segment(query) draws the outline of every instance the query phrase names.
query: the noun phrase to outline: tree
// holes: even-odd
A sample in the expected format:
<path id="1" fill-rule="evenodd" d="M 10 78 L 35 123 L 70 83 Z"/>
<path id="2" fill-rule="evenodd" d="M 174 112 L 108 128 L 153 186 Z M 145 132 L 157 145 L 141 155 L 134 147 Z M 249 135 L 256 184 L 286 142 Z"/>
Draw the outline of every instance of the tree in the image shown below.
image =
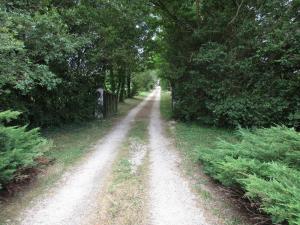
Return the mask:
<path id="1" fill-rule="evenodd" d="M 22 119 L 32 125 L 45 126 L 91 118 L 94 114 L 95 96 L 96 89 L 100 87 L 119 95 L 121 101 L 126 97 L 131 97 L 132 87 L 132 74 L 139 69 L 139 63 L 143 56 L 139 50 L 149 35 L 143 27 L 138 25 L 143 23 L 142 12 L 138 12 L 134 7 L 126 2 L 101 0 L 93 1 L 58 1 L 54 0 L 46 1 L 14 1 L 6 0 L 1 3 L 0 17 L 2 24 L 1 33 L 0 66 L 0 90 L 1 111 L 9 109 L 15 109 L 23 112 Z"/>
<path id="2" fill-rule="evenodd" d="M 299 36 L 299 14 L 297 10 L 300 1 L 287 1 L 283 0 L 269 1 L 199 1 L 182 1 L 165 1 L 153 0 L 152 3 L 159 13 L 163 30 L 161 34 L 165 51 L 161 54 L 167 63 L 165 67 L 165 79 L 170 80 L 176 104 L 174 109 L 175 117 L 186 120 L 199 120 L 208 123 L 226 126 L 269 126 L 275 123 L 285 124 L 291 126 L 295 124 L 295 114 L 299 113 L 299 68 L 299 52 L 300 48 L 298 40 Z"/>

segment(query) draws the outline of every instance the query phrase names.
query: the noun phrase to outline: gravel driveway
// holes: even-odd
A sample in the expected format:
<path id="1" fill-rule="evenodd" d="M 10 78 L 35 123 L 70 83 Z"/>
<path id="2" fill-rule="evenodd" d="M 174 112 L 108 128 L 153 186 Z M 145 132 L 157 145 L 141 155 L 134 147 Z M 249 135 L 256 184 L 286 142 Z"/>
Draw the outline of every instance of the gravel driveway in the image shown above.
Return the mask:
<path id="1" fill-rule="evenodd" d="M 160 88 L 157 88 L 155 92 L 155 100 L 151 114 L 149 133 L 150 137 L 150 197 L 151 225 L 207 225 L 203 216 L 203 212 L 197 206 L 196 198 L 189 188 L 188 182 L 181 175 L 178 167 L 180 162 L 180 158 L 176 153 L 172 147 L 172 145 L 164 133 L 162 125 L 163 123 L 160 117 Z"/>
<path id="2" fill-rule="evenodd" d="M 119 148 L 126 136 L 136 115 L 143 107 L 152 96 L 152 94 L 135 108 L 131 110 L 127 116 L 116 126 L 96 145 L 95 150 L 79 167 L 75 168 L 63 175 L 62 179 L 47 193 L 41 196 L 33 202 L 29 208 L 24 211 L 18 220 L 21 225 L 71 225 L 84 224 L 84 219 L 90 215 L 95 209 L 96 204 L 95 200 L 101 191 L 101 187 L 106 177 L 110 167 L 116 156 L 120 148 Z"/>
<path id="3" fill-rule="evenodd" d="M 125 140 L 138 112 L 150 101 L 154 101 L 154 105 L 147 110 L 150 117 L 149 134 L 150 141 L 149 152 L 150 161 L 149 182 L 149 193 L 145 193 L 149 198 L 149 223 L 152 225 L 208 225 L 205 221 L 202 210 L 197 206 L 196 198 L 190 190 L 188 182 L 181 174 L 179 168 L 180 158 L 165 135 L 163 129 L 163 122 L 160 117 L 160 88 L 158 87 L 141 103 L 136 107 L 130 111 L 128 115 L 117 125 L 95 146 L 95 150 L 78 166 L 65 173 L 62 177 L 47 193 L 43 194 L 32 202 L 28 208 L 22 212 L 18 220 L 18 224 L 25 225 L 85 225 L 83 224 L 98 225 L 94 222 L 88 222 L 92 215 L 99 213 L 97 203 L 106 179 L 109 174 L 111 166 L 115 159 Z M 146 225 L 144 224 L 131 224 L 134 225 Z"/>

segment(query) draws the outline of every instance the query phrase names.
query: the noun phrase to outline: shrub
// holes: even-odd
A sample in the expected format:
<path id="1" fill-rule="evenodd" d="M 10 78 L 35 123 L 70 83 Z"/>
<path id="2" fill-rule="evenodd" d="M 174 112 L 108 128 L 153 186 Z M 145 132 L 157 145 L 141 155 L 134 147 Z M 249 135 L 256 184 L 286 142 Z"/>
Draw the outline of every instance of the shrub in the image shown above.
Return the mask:
<path id="1" fill-rule="evenodd" d="M 141 72 L 134 74 L 133 79 L 133 92 L 146 91 L 148 91 L 154 88 L 157 78 L 157 73 L 159 73 L 155 70 L 146 70 L 148 71 Z"/>
<path id="2" fill-rule="evenodd" d="M 44 152 L 48 149 L 50 145 L 47 140 L 41 137 L 38 129 L 27 130 L 27 126 L 18 127 L 20 126 L 11 126 L 5 125 L 13 119 L 16 119 L 20 114 L 19 112 L 11 111 L 5 111 L 0 113 L 0 189 L 2 189 L 5 185 L 14 180 L 17 179 L 18 174 L 21 174 L 25 169 L 37 166 L 36 158 L 43 155 Z"/>
<path id="3" fill-rule="evenodd" d="M 203 162 L 206 172 L 226 186 L 241 189 L 245 192 L 245 196 L 252 200 L 260 202 L 262 210 L 270 215 L 274 223 L 280 223 L 286 221 L 290 224 L 296 225 L 300 225 L 300 193 L 300 134 L 293 129 L 290 129 L 283 126 L 275 126 L 277 127 L 259 129 L 250 131 L 251 130 L 240 129 L 238 133 L 238 143 L 230 143 L 226 141 L 220 141 L 215 149 L 203 149 L 199 150 L 199 159 Z"/>

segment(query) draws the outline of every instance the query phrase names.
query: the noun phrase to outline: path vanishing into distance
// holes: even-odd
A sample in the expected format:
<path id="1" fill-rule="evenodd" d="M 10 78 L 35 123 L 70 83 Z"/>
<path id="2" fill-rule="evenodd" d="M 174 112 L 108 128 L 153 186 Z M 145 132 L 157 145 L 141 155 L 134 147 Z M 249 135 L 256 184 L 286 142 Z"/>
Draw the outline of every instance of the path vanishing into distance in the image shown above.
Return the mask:
<path id="1" fill-rule="evenodd" d="M 87 218 L 96 218 L 95 214 L 101 213 L 99 207 L 99 203 L 97 200 L 102 198 L 103 193 L 103 189 L 106 185 L 107 178 L 111 173 L 111 168 L 113 164 L 122 150 L 123 143 L 127 141 L 129 132 L 136 121 L 136 117 L 141 110 L 147 110 L 146 114 L 149 120 L 149 127 L 148 125 L 149 136 L 147 152 L 149 163 L 147 175 L 146 189 L 145 194 L 147 201 L 145 225 L 209 225 L 205 220 L 203 211 L 197 202 L 197 198 L 191 190 L 187 179 L 182 174 L 178 165 L 180 161 L 180 157 L 176 152 L 171 142 L 165 134 L 163 122 L 160 116 L 160 88 L 158 87 L 142 102 L 128 113 L 111 131 L 96 144 L 94 151 L 87 156 L 78 167 L 71 169 L 63 175 L 61 179 L 46 193 L 40 195 L 24 210 L 21 213 L 15 224 L 28 225 L 81 225 L 90 224 L 96 225 L 104 224 Z"/>

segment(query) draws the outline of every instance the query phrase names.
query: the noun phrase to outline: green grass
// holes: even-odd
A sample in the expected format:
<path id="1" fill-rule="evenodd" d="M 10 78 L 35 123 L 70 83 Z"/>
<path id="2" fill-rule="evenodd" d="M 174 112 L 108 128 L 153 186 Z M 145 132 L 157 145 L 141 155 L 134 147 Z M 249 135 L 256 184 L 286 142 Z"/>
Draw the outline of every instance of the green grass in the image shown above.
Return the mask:
<path id="1" fill-rule="evenodd" d="M 119 110 L 117 115 L 111 118 L 102 121 L 100 120 L 96 120 L 83 123 L 74 124 L 66 125 L 62 127 L 58 128 L 53 128 L 50 130 L 45 130 L 44 134 L 46 138 L 53 140 L 54 147 L 48 153 L 48 157 L 55 159 L 57 163 L 63 164 L 63 167 L 67 167 L 71 165 L 85 154 L 92 148 L 89 147 L 106 134 L 107 132 L 112 126 L 120 117 L 125 115 L 128 111 L 139 103 L 144 97 L 139 96 L 131 99 L 126 99 L 124 102 L 119 104 Z"/>
<path id="2" fill-rule="evenodd" d="M 230 130 L 223 129 L 211 127 L 199 126 L 200 125 L 189 123 L 191 124 L 185 123 L 180 122 L 175 125 L 175 131 L 174 133 L 176 141 L 177 148 L 181 150 L 184 155 L 190 160 L 195 163 L 199 163 L 199 154 L 201 154 L 201 150 L 203 149 L 211 148 L 215 147 L 219 139 L 231 140 L 235 140 L 236 136 L 234 135 L 234 131 Z M 186 163 L 189 164 L 189 162 Z"/>
<path id="3" fill-rule="evenodd" d="M 142 120 L 138 120 L 133 126 L 130 132 L 129 136 L 132 137 L 137 138 L 144 142 L 146 141 L 148 134 L 148 121 Z"/>
<path id="4" fill-rule="evenodd" d="M 214 147 L 216 143 L 219 139 L 231 140 L 235 139 L 234 131 L 232 130 L 218 128 L 201 125 L 194 123 L 176 122 L 173 128 L 173 133 L 175 136 L 176 142 L 180 150 L 181 150 L 194 161 L 197 160 L 197 155 L 201 149 L 201 148 Z M 172 117 L 171 103 L 170 92 L 162 92 L 161 99 L 161 105 L 160 105 L 162 117 L 166 120 L 170 120 Z"/>
<path id="5" fill-rule="evenodd" d="M 161 94 L 161 100 L 160 109 L 162 117 L 166 120 L 170 120 L 172 118 L 171 99 L 171 93 L 167 91 L 162 91 Z"/>

